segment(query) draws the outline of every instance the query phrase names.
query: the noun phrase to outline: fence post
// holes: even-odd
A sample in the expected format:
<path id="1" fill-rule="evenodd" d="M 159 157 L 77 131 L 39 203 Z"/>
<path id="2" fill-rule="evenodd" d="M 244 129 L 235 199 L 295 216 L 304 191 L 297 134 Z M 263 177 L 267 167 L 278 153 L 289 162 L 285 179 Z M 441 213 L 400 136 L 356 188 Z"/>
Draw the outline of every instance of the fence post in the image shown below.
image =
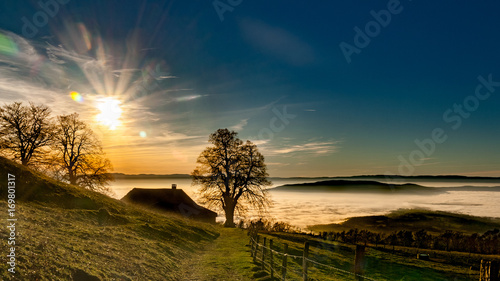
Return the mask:
<path id="1" fill-rule="evenodd" d="M 254 237 L 254 244 L 253 253 L 254 263 L 257 255 L 257 252 L 259 240 L 259 236 L 256 234 Z"/>
<path id="2" fill-rule="evenodd" d="M 282 265 L 282 281 L 285 281 L 286 277 L 287 269 L 287 260 L 288 244 L 286 243 L 284 243 L 284 249 Z"/>
<path id="3" fill-rule="evenodd" d="M 500 262 L 498 261 L 491 261 L 490 268 L 491 281 L 500 281 Z"/>
<path id="4" fill-rule="evenodd" d="M 362 263 L 364 258 L 365 252 L 365 246 L 360 245 L 356 245 L 355 259 L 354 272 L 356 274 L 355 276 L 355 280 L 360 280 L 358 276 L 356 275 L 361 275 L 363 270 Z"/>
<path id="5" fill-rule="evenodd" d="M 266 237 L 263 238 L 262 254 L 262 262 L 261 267 L 262 265 L 262 270 L 265 270 L 265 253 L 266 241 Z"/>
<path id="6" fill-rule="evenodd" d="M 273 239 L 270 239 L 269 244 L 270 252 L 269 250 L 270 267 L 270 276 L 272 280 L 274 276 L 273 261 L 273 253 L 272 249 L 273 245 Z"/>
<path id="7" fill-rule="evenodd" d="M 253 237 L 254 236 L 250 235 L 250 249 L 251 257 L 253 257 L 254 244 Z"/>
<path id="8" fill-rule="evenodd" d="M 307 260 L 309 252 L 309 243 L 307 240 L 304 245 L 303 258 L 303 281 L 307 281 L 308 279 L 307 271 L 308 269 L 308 265 Z"/>
<path id="9" fill-rule="evenodd" d="M 259 240 L 260 236 L 258 235 L 256 235 L 256 240 L 254 252 L 253 259 L 254 264 L 256 261 L 257 256 L 258 252 L 259 241 L 260 239 Z"/>
<path id="10" fill-rule="evenodd" d="M 480 273 L 480 281 L 499 281 L 499 265 L 498 261 L 493 261 L 481 260 Z"/>
<path id="11" fill-rule="evenodd" d="M 285 281 L 286 277 L 286 261 L 288 254 L 288 245 L 289 244 L 285 243 L 283 245 L 283 261 L 281 273 L 281 277 L 282 281 Z"/>

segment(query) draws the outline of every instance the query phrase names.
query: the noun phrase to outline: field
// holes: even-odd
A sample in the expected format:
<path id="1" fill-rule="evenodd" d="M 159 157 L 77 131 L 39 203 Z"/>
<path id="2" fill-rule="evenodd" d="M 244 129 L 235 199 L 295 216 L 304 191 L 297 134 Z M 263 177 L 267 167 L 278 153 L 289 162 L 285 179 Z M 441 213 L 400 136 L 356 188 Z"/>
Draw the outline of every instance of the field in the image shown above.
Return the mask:
<path id="1" fill-rule="evenodd" d="M 258 261 L 254 263 L 250 254 L 249 237 L 246 230 L 224 228 L 220 226 L 196 222 L 175 214 L 158 213 L 132 206 L 100 194 L 58 182 L 4 159 L 0 159 L 1 178 L 7 179 L 7 172 L 16 176 L 16 204 L 15 208 L 16 226 L 16 274 L 7 272 L 8 266 L 4 261 L 0 275 L 2 280 L 246 280 L 272 280 L 267 269 L 263 271 Z M 478 280 L 478 268 L 467 266 L 467 262 L 485 257 L 480 255 L 442 251 L 431 251 L 431 261 L 416 260 L 417 249 L 398 247 L 377 248 L 368 245 L 365 262 L 364 275 L 375 280 Z M 326 267 L 310 263 L 310 280 L 352 280 L 352 275 L 337 270 L 352 271 L 355 246 L 337 241 L 326 241 L 310 235 L 267 232 L 260 234 L 274 241 L 273 250 L 282 251 L 283 243 L 289 243 L 289 254 L 301 256 L 305 240 L 310 242 L 310 259 L 328 266 Z M 0 208 L 4 209 L 2 220 L 7 220 L 7 180 L 0 182 Z M 288 280 L 300 280 L 301 261 L 290 258 Z M 2 250 L 7 251 L 9 232 L 3 231 L 0 236 Z M 500 258 L 496 255 L 487 258 Z M 448 261 L 455 259 L 455 264 Z"/>

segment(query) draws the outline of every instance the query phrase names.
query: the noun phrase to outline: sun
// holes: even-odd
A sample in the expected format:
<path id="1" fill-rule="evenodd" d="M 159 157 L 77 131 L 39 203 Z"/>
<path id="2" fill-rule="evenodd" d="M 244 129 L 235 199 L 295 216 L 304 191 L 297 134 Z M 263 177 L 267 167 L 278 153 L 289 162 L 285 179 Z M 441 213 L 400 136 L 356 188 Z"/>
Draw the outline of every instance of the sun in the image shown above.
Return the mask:
<path id="1" fill-rule="evenodd" d="M 111 130 L 115 130 L 117 126 L 121 124 L 120 118 L 122 113 L 122 110 L 120 106 L 121 102 L 113 98 L 104 98 L 99 100 L 96 106 L 101 112 L 96 116 L 98 122 L 107 127 Z"/>

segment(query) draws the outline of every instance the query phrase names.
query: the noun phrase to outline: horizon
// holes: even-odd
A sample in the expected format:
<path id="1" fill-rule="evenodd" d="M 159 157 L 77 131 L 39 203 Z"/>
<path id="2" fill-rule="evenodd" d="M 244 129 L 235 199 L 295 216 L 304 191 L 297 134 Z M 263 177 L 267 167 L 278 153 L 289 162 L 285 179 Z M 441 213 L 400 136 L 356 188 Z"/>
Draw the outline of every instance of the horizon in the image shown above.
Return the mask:
<path id="1" fill-rule="evenodd" d="M 1 11 L 8 11 L 0 20 L 0 105 L 17 101 L 29 101 L 50 106 L 54 115 L 78 113 L 102 139 L 104 151 L 113 164 L 115 173 L 134 174 L 189 174 L 195 169 L 197 156 L 208 146 L 208 136 L 221 127 L 238 131 L 240 139 L 253 141 L 265 157 L 270 177 L 349 177 L 359 175 L 446 175 L 500 177 L 499 149 L 500 131 L 495 121 L 500 121 L 499 70 L 500 40 L 490 35 L 500 32 L 500 19 L 495 13 L 500 7 L 498 2 L 466 4 L 451 2 L 428 3 L 401 1 L 324 3 L 317 1 L 308 5 L 278 1 L 265 4 L 243 0 L 226 10 L 218 8 L 211 2 L 201 2 L 197 5 L 180 1 L 147 0 L 126 5 L 119 1 L 53 1 L 51 6 L 40 1 L 8 1 L 0 4 Z"/>
<path id="2" fill-rule="evenodd" d="M 473 176 L 455 175 L 449 174 L 451 175 L 428 175 L 430 174 L 422 175 L 402 176 L 397 174 L 391 175 L 376 174 L 374 175 L 361 175 L 339 176 L 316 176 L 312 177 L 306 176 L 292 176 L 288 177 L 274 176 L 267 176 L 272 179 L 273 178 L 290 179 L 296 178 L 298 179 L 302 178 L 306 179 L 335 178 L 343 178 L 370 177 L 374 177 L 399 178 L 397 177 L 404 178 L 417 178 L 421 177 L 442 178 L 447 178 L 447 177 L 451 178 L 456 177 L 465 179 L 469 178 L 473 179 L 477 178 L 478 179 L 500 179 L 500 177 L 486 176 Z M 180 176 L 184 177 L 187 176 L 192 177 L 192 174 L 149 174 L 145 173 L 133 174 L 129 174 L 116 172 L 112 172 L 108 174 L 127 176 L 167 176 L 171 177 Z"/>

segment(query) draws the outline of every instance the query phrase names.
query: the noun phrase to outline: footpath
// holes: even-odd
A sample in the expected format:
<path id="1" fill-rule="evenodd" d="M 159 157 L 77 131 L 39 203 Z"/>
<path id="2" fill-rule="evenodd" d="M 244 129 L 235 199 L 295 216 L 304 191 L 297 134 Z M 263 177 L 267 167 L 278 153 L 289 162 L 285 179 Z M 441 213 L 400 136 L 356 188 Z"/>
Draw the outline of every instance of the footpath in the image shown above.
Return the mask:
<path id="1" fill-rule="evenodd" d="M 181 263 L 179 273 L 177 280 L 181 281 L 225 281 L 265 280 L 266 278 L 254 263 L 250 254 L 249 242 L 249 238 L 246 231 L 238 228 L 225 228 L 221 227 L 219 237 L 213 241 L 200 245 L 200 249 L 198 253 L 194 253 L 192 258 Z M 258 278 L 259 276 L 265 279 Z"/>

